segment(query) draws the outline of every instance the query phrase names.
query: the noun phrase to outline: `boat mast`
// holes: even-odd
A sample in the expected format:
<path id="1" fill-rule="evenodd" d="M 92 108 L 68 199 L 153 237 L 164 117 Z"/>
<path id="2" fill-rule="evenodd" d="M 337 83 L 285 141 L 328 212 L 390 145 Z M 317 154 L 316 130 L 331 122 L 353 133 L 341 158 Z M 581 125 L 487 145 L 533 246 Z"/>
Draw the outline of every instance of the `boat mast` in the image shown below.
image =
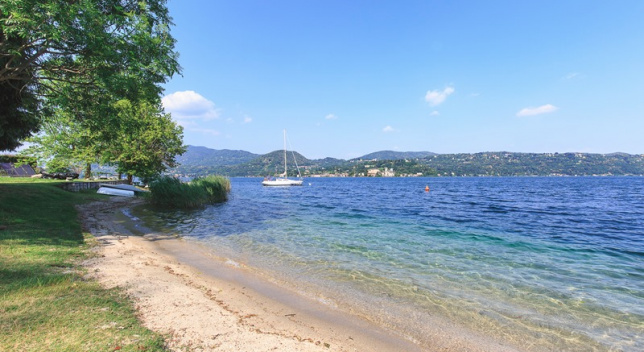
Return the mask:
<path id="1" fill-rule="evenodd" d="M 286 142 L 286 132 L 285 128 L 283 132 L 284 136 L 284 168 L 285 166 L 284 177 L 286 178 L 288 177 L 287 172 L 287 159 Z"/>

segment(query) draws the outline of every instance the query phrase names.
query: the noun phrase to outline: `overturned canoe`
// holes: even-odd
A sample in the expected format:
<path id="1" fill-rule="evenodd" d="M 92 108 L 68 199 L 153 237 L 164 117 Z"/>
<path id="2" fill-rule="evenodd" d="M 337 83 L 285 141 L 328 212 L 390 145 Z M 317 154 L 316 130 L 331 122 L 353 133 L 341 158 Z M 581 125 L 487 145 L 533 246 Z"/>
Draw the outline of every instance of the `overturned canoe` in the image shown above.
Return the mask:
<path id="1" fill-rule="evenodd" d="M 118 185 L 106 184 L 101 184 L 97 192 L 99 194 L 132 197 L 137 193 L 144 193 L 150 191 L 140 189 L 134 186 L 128 185 L 116 184 Z"/>

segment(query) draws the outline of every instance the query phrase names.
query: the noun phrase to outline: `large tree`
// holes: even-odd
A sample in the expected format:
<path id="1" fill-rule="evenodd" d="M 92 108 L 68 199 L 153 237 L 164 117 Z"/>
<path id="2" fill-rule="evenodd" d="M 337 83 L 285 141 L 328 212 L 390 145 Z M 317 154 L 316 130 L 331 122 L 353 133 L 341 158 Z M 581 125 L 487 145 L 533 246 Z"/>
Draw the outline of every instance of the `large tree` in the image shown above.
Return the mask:
<path id="1" fill-rule="evenodd" d="M 49 109 L 49 115 L 42 121 L 40 133 L 28 139 L 30 145 L 23 153 L 36 157 L 41 163 L 45 163 L 47 171 L 51 173 L 62 172 L 72 169 L 79 174 L 84 167 L 86 179 L 91 176 L 91 163 L 104 163 L 101 159 L 101 152 L 104 148 L 104 142 L 97 138 L 97 132 L 91 130 L 66 110 L 61 108 Z"/>
<path id="2" fill-rule="evenodd" d="M 10 104 L 3 104 L 0 110 L 0 150 L 14 149 L 25 136 L 37 130 L 39 125 L 35 113 L 40 102 L 48 98 L 77 100 L 84 97 L 80 92 L 96 96 L 95 88 L 123 98 L 129 98 L 124 92 L 142 93 L 150 101 L 162 93 L 161 84 L 178 71 L 177 54 L 174 50 L 175 39 L 168 33 L 171 22 L 165 0 L 2 0 L 0 4 L 0 92 L 10 99 Z M 71 83 L 63 90 L 56 90 L 59 82 Z M 75 114 L 74 116 L 86 118 L 97 115 L 89 114 Z"/>
<path id="3" fill-rule="evenodd" d="M 184 153 L 186 149 L 182 142 L 183 130 L 171 118 L 169 114 L 164 113 L 159 102 L 150 102 L 146 100 L 132 101 L 123 99 L 111 104 L 109 118 L 103 119 L 108 122 L 99 127 L 89 128 L 87 122 L 95 119 L 80 120 L 72 116 L 66 108 L 53 107 L 44 121 L 40 133 L 29 139 L 31 146 L 26 150 L 27 154 L 37 157 L 40 161 L 46 163 L 48 172 L 63 171 L 56 169 L 74 168 L 78 173 L 80 168 L 85 167 L 85 175 L 89 176 L 91 172 L 90 163 L 108 164 L 115 165 L 119 173 L 127 174 L 131 183 L 133 175 L 146 179 L 153 178 L 170 167 L 176 167 L 176 155 Z"/>
<path id="4" fill-rule="evenodd" d="M 118 112 L 117 116 L 120 123 L 116 139 L 111 142 L 106 157 L 116 163 L 118 171 L 127 174 L 131 183 L 133 174 L 144 179 L 149 179 L 158 175 L 170 167 L 176 167 L 176 155 L 182 154 L 187 150 L 182 141 L 183 129 L 172 120 L 169 114 L 164 113 L 160 104 L 153 104 L 146 101 L 132 102 L 128 100 L 121 100 L 114 105 Z"/>
<path id="5" fill-rule="evenodd" d="M 10 82 L 0 82 L 0 150 L 13 150 L 20 146 L 21 141 L 25 139 L 38 129 L 39 123 L 38 110 L 39 102 L 35 94 L 31 88 L 26 86 L 22 89 L 17 89 L 15 85 Z M 0 58 L 0 65 L 3 59 Z M 22 83 L 17 82 L 18 86 Z"/>

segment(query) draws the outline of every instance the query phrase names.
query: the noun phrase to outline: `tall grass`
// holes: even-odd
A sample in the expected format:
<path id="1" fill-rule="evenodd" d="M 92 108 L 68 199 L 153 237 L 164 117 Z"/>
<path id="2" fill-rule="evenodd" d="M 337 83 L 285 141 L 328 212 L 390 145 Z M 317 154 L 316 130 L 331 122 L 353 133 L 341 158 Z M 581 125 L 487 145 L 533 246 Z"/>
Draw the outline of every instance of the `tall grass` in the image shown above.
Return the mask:
<path id="1" fill-rule="evenodd" d="M 209 176 L 195 179 L 188 183 L 183 183 L 178 179 L 168 176 L 164 176 L 155 181 L 150 184 L 151 198 L 151 203 L 159 207 L 170 208 L 188 209 L 197 208 L 209 204 L 218 203 L 226 201 L 230 187 L 230 180 L 224 177 L 211 175 Z"/>

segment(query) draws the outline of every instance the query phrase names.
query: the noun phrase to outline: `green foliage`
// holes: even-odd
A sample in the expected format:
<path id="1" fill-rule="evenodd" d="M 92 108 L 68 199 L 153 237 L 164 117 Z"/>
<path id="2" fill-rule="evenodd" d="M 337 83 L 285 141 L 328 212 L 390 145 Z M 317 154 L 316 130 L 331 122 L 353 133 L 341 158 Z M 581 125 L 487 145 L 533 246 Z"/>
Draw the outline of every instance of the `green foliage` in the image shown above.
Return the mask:
<path id="1" fill-rule="evenodd" d="M 69 159 L 68 160 L 61 158 L 52 158 L 47 164 L 47 172 L 50 173 L 66 173 L 71 172 Z"/>
<path id="2" fill-rule="evenodd" d="M 210 176 L 195 179 L 188 183 L 183 183 L 179 180 L 175 178 L 167 176 L 161 177 L 150 184 L 151 197 L 151 201 L 154 205 L 165 208 L 191 209 L 200 207 L 208 204 L 212 204 L 226 201 L 228 192 L 230 191 L 230 182 L 226 177 L 210 175 Z"/>
<path id="3" fill-rule="evenodd" d="M 182 142 L 183 134 L 183 129 L 172 120 L 170 115 L 164 113 L 160 105 L 155 105 L 145 101 L 141 101 L 133 103 L 128 100 L 120 100 L 115 105 L 120 123 L 119 133 L 116 138 L 112 140 L 108 148 L 111 162 L 116 163 L 118 171 L 130 175 L 136 175 L 143 178 L 152 178 L 158 175 L 169 167 L 175 166 L 175 155 L 184 153 L 186 149 Z"/>
<path id="4" fill-rule="evenodd" d="M 204 177 L 195 179 L 190 182 L 190 185 L 194 187 L 203 189 L 207 195 L 207 203 L 216 203 L 223 202 L 227 200 L 227 195 L 231 188 L 229 179 L 222 176 L 211 175 Z"/>
<path id="5" fill-rule="evenodd" d="M 84 165 L 97 161 L 100 150 L 103 144 L 92 131 L 78 120 L 67 110 L 53 106 L 47 105 L 47 109 L 50 114 L 43 119 L 41 126 L 41 133 L 28 139 L 31 145 L 23 152 L 37 158 L 42 163 L 46 164 L 46 170 L 51 173 L 60 172 L 66 172 L 72 169 L 79 174 Z"/>
<path id="6" fill-rule="evenodd" d="M 184 152 L 185 148 L 182 144 L 182 128 L 175 123 L 168 114 L 164 114 L 159 104 L 141 100 L 133 102 L 127 99 L 122 99 L 107 106 L 96 104 L 93 109 L 102 107 L 104 112 L 110 114 L 82 119 L 73 116 L 69 111 L 78 110 L 79 106 L 67 106 L 63 107 L 49 104 L 47 106 L 51 114 L 45 118 L 42 127 L 42 133 L 29 139 L 32 144 L 25 152 L 38 158 L 47 165 L 48 172 L 72 168 L 78 173 L 86 166 L 86 178 L 91 171 L 90 164 L 95 163 L 116 165 L 119 172 L 144 178 L 150 178 L 156 176 L 167 168 L 175 165 L 175 156 Z M 99 110 L 85 110 L 84 113 L 99 114 Z M 95 123 L 101 120 L 105 123 Z"/>
<path id="7" fill-rule="evenodd" d="M 37 159 L 33 157 L 22 155 L 15 155 L 1 154 L 0 157 L 0 162 L 5 163 L 14 163 L 16 167 L 17 166 L 27 164 L 31 166 L 35 169 L 37 166 Z"/>
<path id="8" fill-rule="evenodd" d="M 95 193 L 63 191 L 55 185 L 61 182 L 27 179 L 0 179 L 0 298 L 0 351 L 112 351 L 117 349 L 125 351 L 165 351 L 163 337 L 143 327 L 137 319 L 133 306 L 118 289 L 104 290 L 96 282 L 83 279 L 83 270 L 79 263 L 89 255 L 86 235 L 82 231 L 74 206 L 79 203 L 103 198 Z"/>
<path id="9" fill-rule="evenodd" d="M 81 121 L 88 119 L 89 128 L 104 125 L 109 119 L 110 114 L 105 114 L 106 107 L 118 99 L 144 100 L 151 101 L 158 100 L 163 89 L 161 85 L 180 70 L 177 60 L 178 55 L 174 50 L 175 41 L 169 31 L 171 23 L 165 0 L 136 1 L 132 0 L 45 1 L 37 0 L 0 1 L 0 101 L 0 150 L 10 150 L 19 145 L 20 141 L 38 130 L 41 116 L 36 115 L 39 106 L 45 102 L 54 101 L 53 105 L 65 108 Z"/>
<path id="10" fill-rule="evenodd" d="M 8 58 L 8 64 L 0 76 L 0 81 L 17 80 L 27 80 L 49 89 L 48 83 L 55 81 L 73 81 L 91 87 L 94 83 L 92 79 L 97 76 L 114 78 L 115 71 L 126 71 L 136 78 L 156 84 L 164 83 L 167 77 L 178 71 L 177 54 L 173 51 L 175 41 L 169 33 L 170 19 L 165 0 L 136 1 L 132 0 L 98 0 L 80 1 L 52 0 L 48 1 L 34 0 L 16 0 L 0 2 L 0 19 L 2 56 Z M 127 80 L 120 83 L 134 82 Z"/>

